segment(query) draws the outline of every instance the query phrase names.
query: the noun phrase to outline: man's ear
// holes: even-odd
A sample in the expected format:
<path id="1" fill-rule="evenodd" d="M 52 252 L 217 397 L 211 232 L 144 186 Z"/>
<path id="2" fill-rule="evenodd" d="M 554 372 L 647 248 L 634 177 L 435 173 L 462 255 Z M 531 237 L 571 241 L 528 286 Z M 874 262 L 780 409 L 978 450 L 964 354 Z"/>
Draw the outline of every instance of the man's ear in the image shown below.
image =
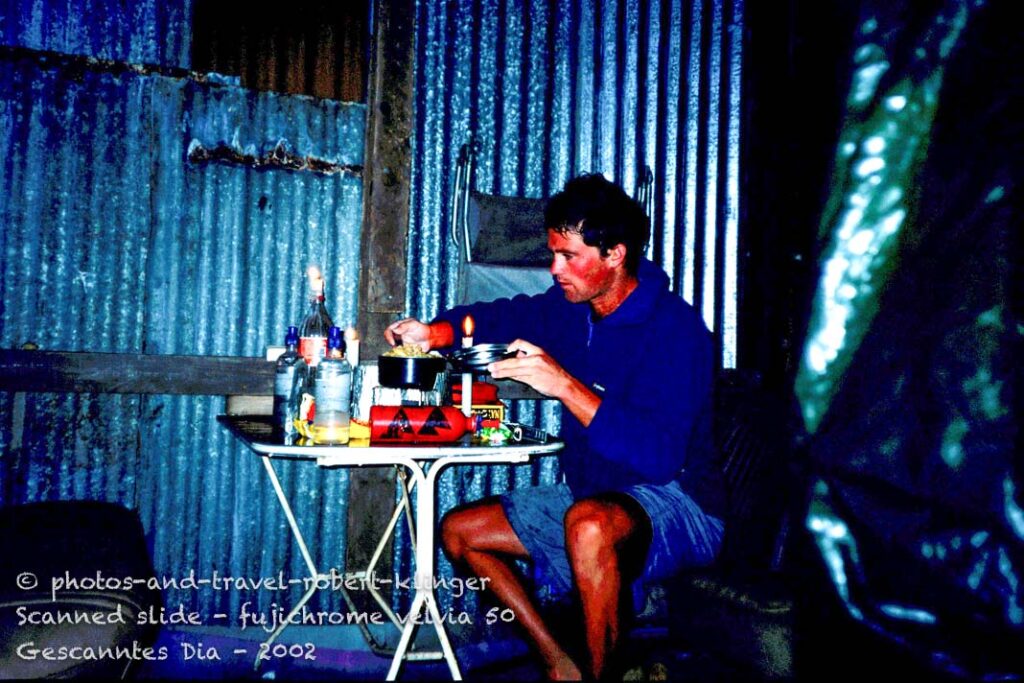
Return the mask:
<path id="1" fill-rule="evenodd" d="M 614 268 L 624 263 L 627 251 L 625 244 L 619 243 L 608 249 L 606 259 L 609 266 Z"/>

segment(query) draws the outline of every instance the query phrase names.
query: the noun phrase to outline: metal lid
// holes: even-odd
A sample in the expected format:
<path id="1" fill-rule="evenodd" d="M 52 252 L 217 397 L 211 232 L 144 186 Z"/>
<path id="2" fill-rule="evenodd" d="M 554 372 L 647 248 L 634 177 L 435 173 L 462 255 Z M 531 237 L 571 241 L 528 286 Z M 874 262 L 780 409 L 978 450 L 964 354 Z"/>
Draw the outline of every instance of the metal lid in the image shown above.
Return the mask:
<path id="1" fill-rule="evenodd" d="M 455 372 L 470 372 L 485 373 L 490 363 L 514 357 L 516 352 L 509 352 L 507 344 L 492 344 L 479 344 L 471 347 L 459 349 L 449 354 L 448 361 Z"/>

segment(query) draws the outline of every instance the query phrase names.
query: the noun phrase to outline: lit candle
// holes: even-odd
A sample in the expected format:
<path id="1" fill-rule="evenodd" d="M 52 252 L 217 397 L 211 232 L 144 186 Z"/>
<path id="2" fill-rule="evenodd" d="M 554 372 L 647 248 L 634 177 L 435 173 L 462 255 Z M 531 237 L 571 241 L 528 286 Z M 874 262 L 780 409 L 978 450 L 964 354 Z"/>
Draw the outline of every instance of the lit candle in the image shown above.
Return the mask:
<path id="1" fill-rule="evenodd" d="M 346 343 L 346 356 L 353 370 L 357 368 L 359 363 L 359 359 L 360 339 L 357 330 L 352 327 L 345 329 L 344 336 Z"/>
<path id="2" fill-rule="evenodd" d="M 473 375 L 469 372 L 462 373 L 462 412 L 468 417 L 472 411 L 472 385 Z M 462 348 L 468 348 L 473 346 L 473 334 L 475 326 L 474 321 L 471 315 L 466 315 L 462 322 Z"/>
<path id="3" fill-rule="evenodd" d="M 310 292 L 317 295 L 323 295 L 324 289 L 324 281 L 321 272 L 317 266 L 312 265 L 307 268 L 307 275 L 309 283 Z"/>

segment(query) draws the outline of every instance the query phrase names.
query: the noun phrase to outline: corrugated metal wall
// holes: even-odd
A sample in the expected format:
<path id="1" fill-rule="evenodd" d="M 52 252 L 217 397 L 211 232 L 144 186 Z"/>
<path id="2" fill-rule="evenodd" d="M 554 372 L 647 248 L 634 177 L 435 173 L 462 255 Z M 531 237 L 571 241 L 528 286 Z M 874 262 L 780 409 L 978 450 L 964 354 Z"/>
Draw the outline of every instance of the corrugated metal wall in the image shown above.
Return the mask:
<path id="1" fill-rule="evenodd" d="M 740 88 L 743 0 L 552 0 L 459 0 L 443 3 L 426 0 L 418 3 L 416 124 L 410 265 L 410 311 L 428 317 L 455 301 L 453 278 L 459 254 L 446 237 L 457 149 L 473 135 L 481 145 L 474 185 L 481 191 L 505 195 L 546 196 L 560 189 L 567 179 L 584 172 L 602 172 L 633 192 L 640 169 L 650 165 L 655 178 L 651 257 L 666 268 L 677 292 L 696 306 L 717 338 L 722 366 L 735 366 L 739 184 Z"/>
<path id="2" fill-rule="evenodd" d="M 117 62 L 190 69 L 192 0 L 94 0 L 84 3 L 79 0 L 0 0 L 0 45 L 19 46 L 38 50 L 85 56 Z"/>
<path id="3" fill-rule="evenodd" d="M 326 270 L 329 308 L 338 324 L 353 324 L 356 314 L 365 106 L 294 96 L 282 96 L 116 69 L 78 59 L 41 59 L 32 55 L 0 58 L 0 254 L 0 347 L 13 348 L 31 340 L 45 349 L 258 356 L 304 314 L 304 271 L 309 262 Z M 239 446 L 214 419 L 224 408 L 223 397 L 6 394 L 0 396 L 0 503 L 79 498 L 118 501 L 139 509 L 152 540 L 155 564 L 162 575 L 182 577 L 191 572 L 253 577 L 275 575 L 284 556 L 293 576 L 303 575 L 302 564 L 259 460 Z M 315 551 L 325 567 L 336 565 L 344 550 L 347 474 L 284 462 L 277 465 L 300 519 L 320 538 Z M 202 148 L 264 158 L 274 148 L 356 169 L 328 174 L 187 161 L 189 151 Z M 236 614 L 239 602 L 250 598 L 264 605 L 283 598 L 266 591 L 169 591 L 168 605 Z"/>

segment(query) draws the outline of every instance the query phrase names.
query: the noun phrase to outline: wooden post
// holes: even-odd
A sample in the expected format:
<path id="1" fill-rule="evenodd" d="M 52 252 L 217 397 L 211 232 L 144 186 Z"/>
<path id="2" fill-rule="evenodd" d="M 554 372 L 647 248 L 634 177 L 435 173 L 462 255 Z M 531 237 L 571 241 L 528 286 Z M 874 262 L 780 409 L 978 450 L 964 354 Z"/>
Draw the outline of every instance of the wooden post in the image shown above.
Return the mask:
<path id="1" fill-rule="evenodd" d="M 413 78 L 415 11 L 415 0 L 375 0 L 364 166 L 364 190 L 358 325 L 363 334 L 362 355 L 370 360 L 384 350 L 383 329 L 404 313 L 407 265 L 406 261 L 410 202 L 411 144 L 413 124 Z M 358 468 L 349 471 L 350 489 L 346 566 L 353 569 L 366 566 L 393 510 L 395 497 L 395 472 L 393 468 Z M 377 569 L 379 575 L 389 575 L 393 566 L 387 551 Z"/>

